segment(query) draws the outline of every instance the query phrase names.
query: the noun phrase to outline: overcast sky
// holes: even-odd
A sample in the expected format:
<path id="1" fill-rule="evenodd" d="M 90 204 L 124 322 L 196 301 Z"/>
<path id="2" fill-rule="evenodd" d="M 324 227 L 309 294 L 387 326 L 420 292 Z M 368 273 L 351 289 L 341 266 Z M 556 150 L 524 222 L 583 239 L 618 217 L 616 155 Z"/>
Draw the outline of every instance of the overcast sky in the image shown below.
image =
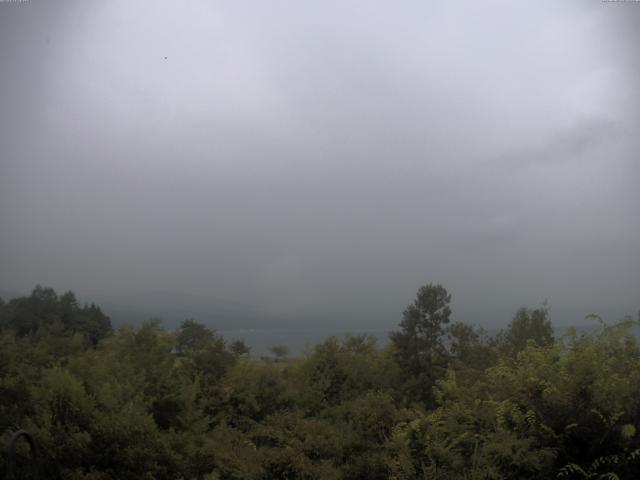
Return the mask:
<path id="1" fill-rule="evenodd" d="M 347 319 L 396 320 L 419 286 L 428 282 L 442 283 L 453 295 L 453 309 L 470 316 L 475 309 L 535 306 L 547 298 L 553 307 L 621 308 L 634 315 L 640 305 L 640 2 L 562 1 L 497 2 L 247 1 L 82 1 L 0 3 L 0 288 L 28 291 L 37 283 L 78 292 L 116 294 L 157 290 L 193 293 L 249 304 L 271 314 L 303 317 L 314 312 Z"/>

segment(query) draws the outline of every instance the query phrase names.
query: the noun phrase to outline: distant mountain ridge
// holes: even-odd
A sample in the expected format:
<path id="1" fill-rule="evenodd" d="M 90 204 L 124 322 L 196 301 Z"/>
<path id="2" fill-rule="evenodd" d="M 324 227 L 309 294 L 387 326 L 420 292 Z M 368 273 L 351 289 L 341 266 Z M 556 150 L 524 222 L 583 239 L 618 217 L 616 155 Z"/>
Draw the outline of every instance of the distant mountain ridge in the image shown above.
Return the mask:
<path id="1" fill-rule="evenodd" d="M 76 293 L 78 300 L 81 304 L 97 304 L 109 317 L 115 327 L 126 324 L 136 325 L 152 318 L 159 318 L 166 328 L 176 328 L 183 320 L 191 318 L 206 324 L 212 328 L 219 329 L 253 328 L 267 324 L 272 321 L 277 325 L 283 323 L 262 313 L 258 309 L 232 302 L 198 295 L 156 290 L 132 294 L 118 295 Z M 17 297 L 28 296 L 30 292 L 23 292 L 7 289 L 0 289 L 0 296 L 5 302 Z"/>
<path id="2" fill-rule="evenodd" d="M 5 289 L 0 289 L 0 298 L 6 302 L 14 298 L 20 297 L 26 295 L 22 292 L 21 292 Z"/>
<path id="3" fill-rule="evenodd" d="M 209 296 L 160 290 L 153 290 L 145 292 L 131 293 L 119 295 L 76 293 L 79 301 L 84 304 L 95 303 L 110 317 L 114 326 L 128 324 L 137 325 L 148 319 L 159 318 L 166 328 L 176 328 L 183 320 L 191 318 L 217 330 L 264 330 L 268 329 L 357 331 L 392 330 L 397 327 L 401 317 L 401 312 L 394 318 L 359 318 L 328 311 L 315 311 L 303 316 L 275 316 L 263 311 L 259 307 Z M 564 331 L 570 326 L 586 329 L 598 328 L 598 320 L 584 318 L 591 313 L 598 314 L 608 325 L 636 312 L 618 308 L 606 308 L 594 309 L 574 307 L 550 307 L 550 316 L 556 332 Z M 465 311 L 454 306 L 452 320 L 482 326 L 490 332 L 496 332 L 507 325 L 517 308 L 495 307 Z M 30 294 L 10 289 L 0 289 L 0 297 L 5 301 Z"/>
<path id="4" fill-rule="evenodd" d="M 77 296 L 81 302 L 95 303 L 101 306 L 105 312 L 111 316 L 114 325 L 130 323 L 138 323 L 151 318 L 160 318 L 166 327 L 171 328 L 178 326 L 180 322 L 186 319 L 194 319 L 216 329 L 241 328 L 252 328 L 267 323 L 272 320 L 255 308 L 224 300 L 211 298 L 206 296 L 156 290 L 120 296 L 97 294 L 82 294 Z"/>

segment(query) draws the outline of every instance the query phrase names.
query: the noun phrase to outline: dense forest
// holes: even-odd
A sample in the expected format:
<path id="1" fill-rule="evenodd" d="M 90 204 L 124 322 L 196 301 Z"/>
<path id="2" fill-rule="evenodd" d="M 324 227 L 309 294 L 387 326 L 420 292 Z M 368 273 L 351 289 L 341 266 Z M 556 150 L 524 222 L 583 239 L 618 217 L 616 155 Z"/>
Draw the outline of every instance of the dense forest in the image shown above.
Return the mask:
<path id="1" fill-rule="evenodd" d="M 165 330 L 158 320 L 114 331 L 108 318 L 97 305 L 81 306 L 72 292 L 58 294 L 50 288 L 36 287 L 29 296 L 0 303 L 0 429 L 3 445 L 18 428 L 30 432 L 38 447 L 38 460 L 33 462 L 24 442 L 18 451 L 17 468 L 19 475 L 56 479 L 547 479 L 639 478 L 640 470 L 640 347 L 632 331 L 638 321 L 628 317 L 587 334 L 573 330 L 555 339 L 547 308 L 519 309 L 504 331 L 492 337 L 473 325 L 451 322 L 450 295 L 443 286 L 430 284 L 420 288 L 384 349 L 367 335 L 328 339 L 293 358 L 282 345 L 274 348 L 272 357 L 255 358 L 243 342 L 225 339 L 203 324 L 186 319 L 176 331 Z M 0 478 L 4 478 L 8 459 L 3 449 L 0 459 Z"/>

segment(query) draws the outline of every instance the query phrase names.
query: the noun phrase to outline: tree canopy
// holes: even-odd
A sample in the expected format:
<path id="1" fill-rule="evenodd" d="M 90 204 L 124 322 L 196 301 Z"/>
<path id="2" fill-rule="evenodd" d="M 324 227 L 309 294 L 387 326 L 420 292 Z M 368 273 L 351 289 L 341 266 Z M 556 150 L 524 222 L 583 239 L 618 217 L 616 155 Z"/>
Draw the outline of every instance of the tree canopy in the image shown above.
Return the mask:
<path id="1" fill-rule="evenodd" d="M 246 345 L 228 341 L 206 325 L 187 319 L 176 331 L 165 330 L 158 320 L 112 330 L 106 317 L 97 306 L 80 306 L 72 293 L 60 294 L 39 286 L 28 296 L 0 304 L 0 433 L 4 442 L 20 427 L 32 435 L 40 450 L 39 465 L 46 478 L 84 480 L 147 479 L 550 479 L 638 478 L 640 467 L 640 349 L 634 334 L 639 322 L 629 317 L 591 333 L 578 335 L 574 329 L 556 340 L 551 336 L 548 310 L 519 310 L 504 333 L 494 338 L 468 323 L 449 323 L 451 297 L 443 286 L 430 284 L 420 289 L 387 346 L 381 347 L 372 336 L 331 337 L 296 357 L 278 349 L 274 357 L 250 357 Z M 16 465 L 25 478 L 39 478 L 27 450 L 17 449 Z M 8 453 L 0 449 L 0 478 L 4 478 Z"/>
<path id="2" fill-rule="evenodd" d="M 450 304 L 451 296 L 443 286 L 439 285 L 428 284 L 418 290 L 415 301 L 405 309 L 399 331 L 391 333 L 391 339 L 395 349 L 395 356 L 399 364 L 407 374 L 407 380 L 415 385 L 415 392 L 422 400 L 431 400 L 431 392 L 436 380 L 446 365 L 446 357 L 443 336 L 451 314 Z"/>

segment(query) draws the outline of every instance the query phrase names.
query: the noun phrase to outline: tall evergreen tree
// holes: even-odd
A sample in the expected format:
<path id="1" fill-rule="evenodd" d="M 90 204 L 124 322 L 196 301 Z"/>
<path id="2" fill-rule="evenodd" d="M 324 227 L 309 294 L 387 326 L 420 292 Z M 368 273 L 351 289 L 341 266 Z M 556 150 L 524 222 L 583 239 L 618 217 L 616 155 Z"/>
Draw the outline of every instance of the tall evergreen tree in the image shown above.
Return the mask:
<path id="1" fill-rule="evenodd" d="M 444 326 L 449 323 L 451 312 L 449 305 L 452 297 L 442 285 L 427 284 L 418 290 L 415 301 L 407 307 L 403 313 L 403 318 L 400 324 L 401 330 L 392 333 L 390 337 L 395 348 L 395 352 L 398 363 L 409 376 L 417 393 L 421 398 L 429 403 L 432 398 L 431 389 L 446 367 L 446 351 L 443 344 Z"/>

